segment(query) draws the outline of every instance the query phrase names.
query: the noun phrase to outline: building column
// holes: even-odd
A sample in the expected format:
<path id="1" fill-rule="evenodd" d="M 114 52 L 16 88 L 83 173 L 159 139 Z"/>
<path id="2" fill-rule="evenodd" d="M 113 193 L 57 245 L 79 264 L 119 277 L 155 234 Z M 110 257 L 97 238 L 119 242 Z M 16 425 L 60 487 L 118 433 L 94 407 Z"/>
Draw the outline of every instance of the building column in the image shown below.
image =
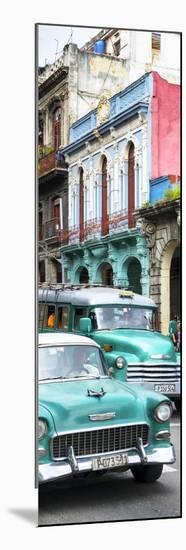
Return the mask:
<path id="1" fill-rule="evenodd" d="M 63 128 L 61 129 L 62 133 L 62 145 L 65 146 L 68 144 L 69 123 L 69 118 L 68 114 L 69 108 L 68 93 L 66 92 L 63 97 L 62 106 L 62 116 L 63 114 L 62 120 L 62 124 Z"/>
<path id="2" fill-rule="evenodd" d="M 119 169 L 118 164 L 119 160 L 118 153 L 118 145 L 116 142 L 114 145 L 114 163 L 113 174 L 114 172 L 113 184 L 111 183 L 112 188 L 113 190 L 112 195 L 113 193 L 112 208 L 112 213 L 117 212 L 119 209 Z"/>
<path id="3" fill-rule="evenodd" d="M 137 238 L 136 247 L 136 249 L 139 261 L 141 265 L 141 276 L 140 281 L 142 289 L 142 295 L 147 296 L 149 296 L 149 277 L 148 270 L 149 262 L 148 249 L 145 238 L 143 236 L 139 235 Z"/>
<path id="4" fill-rule="evenodd" d="M 93 165 L 93 161 L 92 157 L 90 157 L 90 161 L 89 178 L 89 215 L 88 219 L 90 220 L 94 218 L 95 217 L 94 214 L 94 174 Z"/>
<path id="5" fill-rule="evenodd" d="M 45 138 L 44 136 L 45 141 L 45 145 L 48 145 L 50 141 L 49 136 L 49 110 L 47 106 L 45 113 Z"/>
<path id="6" fill-rule="evenodd" d="M 147 155 L 147 128 L 146 125 L 143 129 L 143 143 L 142 148 L 143 146 L 142 153 L 142 159 L 143 165 L 142 163 L 143 168 L 142 173 L 142 204 L 148 201 L 149 199 L 149 183 L 147 165 L 148 158 Z"/>

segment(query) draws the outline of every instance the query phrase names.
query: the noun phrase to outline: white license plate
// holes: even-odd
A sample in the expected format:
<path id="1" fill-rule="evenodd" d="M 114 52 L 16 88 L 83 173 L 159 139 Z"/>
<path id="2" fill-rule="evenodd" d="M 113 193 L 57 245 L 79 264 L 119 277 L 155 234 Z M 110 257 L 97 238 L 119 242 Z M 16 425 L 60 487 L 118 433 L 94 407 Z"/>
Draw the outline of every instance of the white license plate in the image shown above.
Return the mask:
<path id="1" fill-rule="evenodd" d="M 176 389 L 176 385 L 174 384 L 155 384 L 154 386 L 154 390 L 158 392 L 167 393 L 174 393 Z"/>
<path id="2" fill-rule="evenodd" d="M 125 454 L 121 454 L 119 455 L 115 455 L 107 457 L 98 457 L 93 459 L 92 462 L 92 469 L 94 470 L 109 469 L 124 466 L 128 464 L 128 456 Z"/>

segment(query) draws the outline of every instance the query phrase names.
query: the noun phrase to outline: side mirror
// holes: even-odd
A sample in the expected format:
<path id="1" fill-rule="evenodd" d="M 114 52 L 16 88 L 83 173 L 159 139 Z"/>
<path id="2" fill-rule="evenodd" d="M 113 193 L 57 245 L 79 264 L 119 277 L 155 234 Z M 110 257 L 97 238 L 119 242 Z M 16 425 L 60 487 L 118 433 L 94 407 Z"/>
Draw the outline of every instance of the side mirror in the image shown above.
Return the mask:
<path id="1" fill-rule="evenodd" d="M 88 318 L 81 318 L 80 321 L 80 332 L 82 332 L 84 334 L 89 334 L 91 330 L 91 320 Z"/>
<path id="2" fill-rule="evenodd" d="M 114 373 L 114 368 L 113 367 L 109 367 L 108 371 L 109 377 L 113 377 Z"/>

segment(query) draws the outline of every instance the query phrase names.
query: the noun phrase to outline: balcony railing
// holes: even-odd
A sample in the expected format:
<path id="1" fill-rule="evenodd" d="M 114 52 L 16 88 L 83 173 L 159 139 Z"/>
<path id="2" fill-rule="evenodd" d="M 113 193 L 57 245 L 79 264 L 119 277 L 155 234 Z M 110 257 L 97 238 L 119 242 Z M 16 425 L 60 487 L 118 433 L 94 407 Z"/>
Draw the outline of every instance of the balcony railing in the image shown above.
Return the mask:
<path id="1" fill-rule="evenodd" d="M 121 210 L 116 212 L 110 217 L 109 222 L 109 231 L 112 232 L 119 231 L 125 227 L 128 228 L 128 211 L 126 208 L 125 210 Z"/>
<path id="2" fill-rule="evenodd" d="M 96 219 L 96 218 L 89 221 L 84 224 L 84 240 L 88 240 L 96 238 L 97 236 L 100 237 L 101 229 L 101 219 Z"/>
<path id="3" fill-rule="evenodd" d="M 83 241 L 81 241 L 80 234 L 80 227 L 77 225 L 72 227 L 68 230 L 58 230 L 58 237 L 61 244 L 74 244 L 95 239 L 99 239 L 106 234 L 102 232 L 103 226 L 101 218 L 98 219 L 93 219 L 85 222 L 83 227 L 84 237 Z M 135 220 L 132 213 L 127 210 L 116 211 L 109 219 L 108 228 L 108 234 L 119 233 L 125 229 L 135 227 Z M 130 220 L 130 225 L 128 224 Z"/>
<path id="4" fill-rule="evenodd" d="M 58 152 L 54 151 L 51 152 L 41 157 L 39 161 L 39 169 L 38 167 L 39 176 L 45 175 L 44 174 L 56 169 L 60 169 L 64 168 L 64 162 L 60 157 Z"/>
<path id="5" fill-rule="evenodd" d="M 59 239 L 60 227 L 60 222 L 59 218 L 55 217 L 55 218 L 49 220 L 39 225 L 39 241 L 44 240 L 48 240 L 52 239 L 53 240 L 56 238 L 57 241 Z"/>

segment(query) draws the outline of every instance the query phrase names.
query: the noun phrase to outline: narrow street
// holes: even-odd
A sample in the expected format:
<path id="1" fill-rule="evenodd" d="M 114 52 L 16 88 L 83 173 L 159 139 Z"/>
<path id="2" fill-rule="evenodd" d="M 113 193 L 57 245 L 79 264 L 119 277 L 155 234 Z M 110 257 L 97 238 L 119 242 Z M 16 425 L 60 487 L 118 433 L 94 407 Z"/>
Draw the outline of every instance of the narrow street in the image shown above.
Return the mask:
<path id="1" fill-rule="evenodd" d="M 146 485 L 136 483 L 130 471 L 124 473 L 106 474 L 97 481 L 79 482 L 75 485 L 71 483 L 66 486 L 62 483 L 54 490 L 45 490 L 40 494 L 39 511 L 39 526 L 58 524 L 73 524 L 141 519 L 168 518 L 180 517 L 180 418 L 177 412 L 173 417 L 171 422 L 172 436 L 172 440 L 175 446 L 176 454 L 176 463 L 172 465 L 165 465 L 160 480 L 154 483 Z"/>

